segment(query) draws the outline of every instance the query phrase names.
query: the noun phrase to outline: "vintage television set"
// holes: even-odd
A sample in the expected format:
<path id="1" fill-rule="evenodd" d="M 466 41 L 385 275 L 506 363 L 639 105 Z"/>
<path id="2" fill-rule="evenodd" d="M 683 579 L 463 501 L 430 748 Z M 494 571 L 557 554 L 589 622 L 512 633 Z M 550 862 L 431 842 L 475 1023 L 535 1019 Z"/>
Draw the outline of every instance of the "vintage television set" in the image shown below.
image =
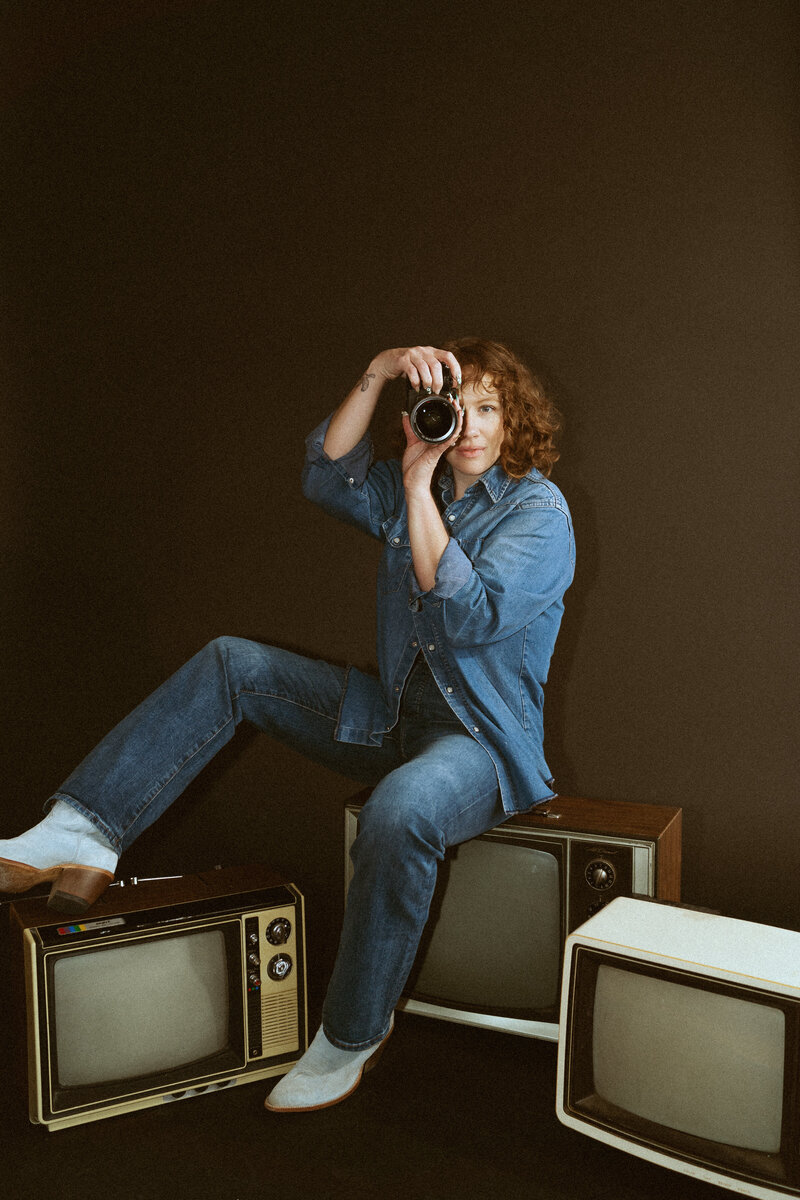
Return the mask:
<path id="1" fill-rule="evenodd" d="M 637 894 L 675 901 L 680 898 L 681 808 L 560 797 L 449 851 L 441 867 L 428 923 L 400 1008 L 410 1012 L 557 1041 L 562 958 L 566 936 L 614 897 Z M 357 833 L 359 812 L 370 795 L 368 790 L 353 798 L 345 809 L 345 889 L 351 877 L 350 849 Z"/>
<path id="2" fill-rule="evenodd" d="M 800 1196 L 800 934 L 694 910 L 621 897 L 568 938 L 563 982 L 562 1025 L 558 1059 L 557 1112 L 563 1124 L 625 1151 L 740 1194 L 761 1198 Z"/>
<path id="3" fill-rule="evenodd" d="M 307 1046 L 304 911 L 302 893 L 263 866 L 221 869 L 159 881 L 114 886 L 79 920 L 52 912 L 44 897 L 19 899 L 11 905 L 12 984 L 16 984 L 23 1045 L 27 1052 L 28 1109 L 31 1122 L 44 1124 L 51 1131 L 284 1073 L 296 1062 Z"/>

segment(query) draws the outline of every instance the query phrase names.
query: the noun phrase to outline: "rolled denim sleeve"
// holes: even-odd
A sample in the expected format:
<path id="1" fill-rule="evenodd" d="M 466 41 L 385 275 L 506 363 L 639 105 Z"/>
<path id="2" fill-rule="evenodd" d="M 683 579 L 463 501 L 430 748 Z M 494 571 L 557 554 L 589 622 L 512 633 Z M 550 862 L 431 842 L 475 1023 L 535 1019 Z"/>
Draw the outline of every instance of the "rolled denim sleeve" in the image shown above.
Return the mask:
<path id="1" fill-rule="evenodd" d="M 361 487 L 365 482 L 372 460 L 373 451 L 371 438 L 367 432 L 354 448 L 347 454 L 337 459 L 330 458 L 324 451 L 324 442 L 332 417 L 332 413 L 312 431 L 306 439 L 306 467 L 327 463 L 345 479 L 349 486 Z"/>
<path id="2" fill-rule="evenodd" d="M 451 537 L 441 557 L 437 568 L 434 586 L 428 594 L 439 599 L 446 599 L 456 594 L 469 580 L 474 569 L 471 561 L 457 541 Z M 425 594 L 416 582 L 416 577 L 412 575 L 412 595 L 421 596 Z"/>
<path id="3" fill-rule="evenodd" d="M 382 523 L 395 511 L 398 501 L 398 488 L 402 489 L 398 464 L 390 460 L 374 462 L 372 441 L 368 433 L 345 455 L 333 460 L 324 450 L 324 439 L 332 417 L 328 417 L 306 438 L 306 455 L 301 482 L 304 495 L 331 515 L 349 523 L 376 538 L 382 538 Z"/>

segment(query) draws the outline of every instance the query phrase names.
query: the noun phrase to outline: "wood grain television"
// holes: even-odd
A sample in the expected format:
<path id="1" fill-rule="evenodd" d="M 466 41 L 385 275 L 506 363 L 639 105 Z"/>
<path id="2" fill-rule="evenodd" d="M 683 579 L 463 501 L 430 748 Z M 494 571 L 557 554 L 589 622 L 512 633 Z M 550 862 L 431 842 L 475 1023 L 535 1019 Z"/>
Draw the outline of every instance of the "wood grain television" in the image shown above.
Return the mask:
<path id="1" fill-rule="evenodd" d="M 674 902 L 680 899 L 682 809 L 663 806 L 560 796 L 448 852 L 441 867 L 429 919 L 400 1008 L 408 1012 L 557 1041 L 563 948 L 568 935 L 617 896 L 641 895 Z M 345 891 L 351 878 L 350 849 L 357 834 L 358 814 L 371 793 L 367 790 L 354 797 L 345 809 Z"/>

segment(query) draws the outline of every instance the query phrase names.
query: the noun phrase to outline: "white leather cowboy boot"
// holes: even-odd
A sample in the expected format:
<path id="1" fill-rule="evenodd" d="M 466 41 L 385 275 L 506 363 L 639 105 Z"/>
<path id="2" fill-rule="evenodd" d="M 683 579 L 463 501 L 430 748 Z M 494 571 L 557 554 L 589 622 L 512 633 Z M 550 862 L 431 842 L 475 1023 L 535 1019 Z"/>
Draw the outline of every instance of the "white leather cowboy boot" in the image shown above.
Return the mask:
<path id="1" fill-rule="evenodd" d="M 119 856 L 105 837 L 91 821 L 66 802 L 57 801 L 45 818 L 35 826 L 15 838 L 0 841 L 0 892 L 23 892 L 40 883 L 53 881 L 48 903 L 51 908 L 70 914 L 80 914 L 94 902 L 112 881 Z"/>
<path id="2" fill-rule="evenodd" d="M 394 1019 L 384 1040 L 363 1050 L 343 1050 L 329 1042 L 321 1026 L 305 1054 L 275 1087 L 265 1101 L 265 1107 L 272 1112 L 293 1112 L 310 1111 L 334 1105 L 353 1093 L 360 1083 L 363 1073 L 375 1065 L 393 1029 Z"/>

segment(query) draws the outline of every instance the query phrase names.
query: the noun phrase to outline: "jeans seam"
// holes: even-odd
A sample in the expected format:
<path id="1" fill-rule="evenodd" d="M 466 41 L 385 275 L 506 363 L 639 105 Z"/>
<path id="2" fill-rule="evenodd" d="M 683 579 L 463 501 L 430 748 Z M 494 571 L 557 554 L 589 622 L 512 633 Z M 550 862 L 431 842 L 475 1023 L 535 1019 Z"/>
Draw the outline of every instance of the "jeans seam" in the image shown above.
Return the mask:
<path id="1" fill-rule="evenodd" d="M 481 793 L 473 799 L 471 803 L 452 816 L 448 822 L 447 827 L 443 826 L 441 832 L 445 842 L 445 848 L 449 848 L 451 844 L 463 844 L 461 843 L 448 843 L 447 838 L 448 828 L 457 820 L 462 819 L 464 815 L 477 805 L 482 803 L 487 796 L 492 795 L 499 799 L 500 797 L 500 790 L 498 785 Z M 501 814 L 497 824 L 500 824 L 506 818 L 501 806 Z M 473 837 L 481 835 L 473 835 L 469 838 L 463 840 L 468 841 L 473 840 Z M 490 826 L 491 829 L 497 826 Z"/>
<path id="2" fill-rule="evenodd" d="M 528 627 L 526 625 L 523 635 L 523 642 L 521 650 L 519 668 L 517 677 L 517 681 L 520 698 L 521 716 L 522 718 L 521 723 L 524 730 L 528 731 L 528 721 L 522 684 L 522 678 L 525 661 L 528 631 Z"/>
<path id="3" fill-rule="evenodd" d="M 188 763 L 216 737 L 234 719 L 232 715 L 219 725 L 178 764 L 169 776 L 164 779 L 147 799 L 142 807 L 137 813 L 134 819 L 129 822 L 120 839 L 120 843 L 124 840 L 130 830 L 140 819 L 168 784 L 172 782 Z"/>
<path id="4" fill-rule="evenodd" d="M 345 702 L 345 698 L 347 693 L 350 673 L 351 669 L 349 665 L 345 669 L 344 677 L 340 694 L 336 717 L 334 721 L 335 731 L 341 730 L 342 716 Z"/>
<path id="5" fill-rule="evenodd" d="M 336 717 L 332 717 L 327 713 L 286 696 L 278 693 L 259 691 L 252 689 L 243 689 L 233 694 L 232 699 L 237 700 L 244 696 L 250 696 L 275 699 L 287 703 L 318 716 L 325 718 L 331 723 L 336 724 Z"/>

